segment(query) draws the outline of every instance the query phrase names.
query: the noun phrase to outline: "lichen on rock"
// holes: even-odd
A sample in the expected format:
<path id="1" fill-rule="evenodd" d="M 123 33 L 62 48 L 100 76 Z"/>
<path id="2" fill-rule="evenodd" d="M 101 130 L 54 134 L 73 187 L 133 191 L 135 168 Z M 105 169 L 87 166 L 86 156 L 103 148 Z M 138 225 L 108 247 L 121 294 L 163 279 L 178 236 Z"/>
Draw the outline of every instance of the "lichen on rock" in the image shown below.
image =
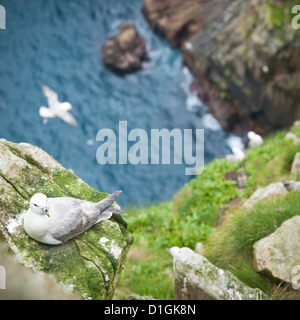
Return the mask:
<path id="1" fill-rule="evenodd" d="M 58 282 L 78 294 L 84 299 L 111 299 L 125 262 L 128 251 L 133 241 L 133 236 L 128 232 L 126 222 L 119 216 L 114 215 L 110 220 L 101 221 L 83 234 L 59 246 L 51 246 L 40 243 L 28 237 L 22 226 L 22 215 L 28 208 L 30 197 L 39 191 L 50 197 L 68 196 L 90 201 L 97 202 L 105 198 L 109 194 L 100 192 L 92 188 L 71 172 L 67 170 L 41 149 L 26 143 L 15 144 L 0 138 L 0 239 L 8 244 L 12 252 L 14 252 L 21 263 L 38 271 L 52 274 Z M 110 247 L 105 247 L 98 242 L 103 237 L 109 239 Z M 118 248 L 118 255 L 112 253 L 110 249 L 113 245 Z"/>
<path id="2" fill-rule="evenodd" d="M 258 289 L 254 289 L 247 286 L 238 279 L 230 272 L 219 268 L 214 265 L 203 256 L 196 253 L 188 248 L 182 248 L 174 247 L 169 250 L 173 257 L 175 292 L 176 299 L 181 300 L 269 300 L 268 296 Z"/>

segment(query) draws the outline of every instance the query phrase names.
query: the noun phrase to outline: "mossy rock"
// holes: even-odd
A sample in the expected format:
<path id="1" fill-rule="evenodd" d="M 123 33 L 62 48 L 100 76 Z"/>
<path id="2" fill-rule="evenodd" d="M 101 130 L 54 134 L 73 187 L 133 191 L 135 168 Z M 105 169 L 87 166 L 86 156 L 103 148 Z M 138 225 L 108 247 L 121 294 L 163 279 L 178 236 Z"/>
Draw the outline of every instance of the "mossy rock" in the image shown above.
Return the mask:
<path id="1" fill-rule="evenodd" d="M 32 239 L 25 233 L 22 223 L 22 214 L 28 210 L 29 202 L 32 195 L 40 191 L 50 197 L 56 197 L 67 196 L 97 202 L 108 196 L 108 194 L 100 192 L 90 187 L 74 174 L 63 167 L 44 151 L 37 147 L 26 143 L 15 144 L 0 138 L 0 241 L 6 243 L 21 263 L 35 270 L 50 273 L 56 278 L 57 282 L 63 285 L 66 290 L 80 295 L 82 299 L 111 299 L 125 263 L 127 254 L 134 238 L 128 231 L 126 222 L 119 216 L 114 215 L 110 220 L 101 221 L 83 234 L 61 245 L 51 246 L 40 243 Z"/>

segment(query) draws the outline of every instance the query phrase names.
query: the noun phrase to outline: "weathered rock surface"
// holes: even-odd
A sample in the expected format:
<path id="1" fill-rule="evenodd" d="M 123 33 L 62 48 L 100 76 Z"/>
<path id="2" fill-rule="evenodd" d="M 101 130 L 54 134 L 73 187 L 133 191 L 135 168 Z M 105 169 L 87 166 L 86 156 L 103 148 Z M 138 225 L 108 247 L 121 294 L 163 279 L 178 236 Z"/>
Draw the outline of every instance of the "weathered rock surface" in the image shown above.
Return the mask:
<path id="1" fill-rule="evenodd" d="M 300 216 L 297 216 L 285 221 L 280 227 L 275 230 L 275 232 L 264 238 L 258 241 L 254 245 L 254 260 L 255 266 L 258 271 L 267 270 L 276 278 L 280 279 L 287 282 L 292 283 L 292 272 L 294 267 L 300 266 Z"/>
<path id="2" fill-rule="evenodd" d="M 277 183 L 273 183 L 264 188 L 260 188 L 254 192 L 254 194 L 243 204 L 243 208 L 247 208 L 248 209 L 250 208 L 260 201 L 264 199 L 275 197 L 275 196 L 286 195 L 288 192 L 285 187 L 283 183 L 279 182 Z"/>
<path id="3" fill-rule="evenodd" d="M 283 178 L 282 182 L 283 180 L 284 188 L 285 186 L 286 190 L 291 191 L 296 191 L 300 190 L 300 182 L 298 181 L 285 181 Z"/>
<path id="4" fill-rule="evenodd" d="M 120 73 L 128 73 L 136 71 L 142 69 L 142 62 L 148 60 L 146 44 L 145 40 L 139 37 L 139 35 L 135 27 L 132 23 L 124 23 L 120 28 L 118 34 L 114 37 L 107 40 L 103 47 L 102 52 L 102 57 L 105 64 L 108 68 L 115 72 Z"/>
<path id="5" fill-rule="evenodd" d="M 168 39 L 173 46 L 181 46 L 185 62 L 196 76 L 196 80 L 192 87 L 198 94 L 202 101 L 208 105 L 214 115 L 225 129 L 240 134 L 245 130 L 252 130 L 261 134 L 291 125 L 300 115 L 300 62 L 298 58 L 300 53 L 300 35 L 299 30 L 294 30 L 291 25 L 291 7 L 297 4 L 296 0 L 285 1 L 263 0 L 235 0 L 231 1 L 213 0 L 194 1 L 190 0 L 145 0 L 143 11 L 154 30 L 158 31 Z"/>
<path id="6" fill-rule="evenodd" d="M 249 287 L 244 284 L 228 271 L 225 271 L 215 266 L 204 257 L 187 248 L 182 248 L 174 247 L 169 250 L 173 257 L 175 285 L 175 296 L 177 300 L 209 300 L 213 299 L 220 300 L 256 300 L 269 299 L 263 292 L 258 289 L 254 289 Z"/>
<path id="7" fill-rule="evenodd" d="M 97 202 L 106 197 L 107 193 L 102 193 L 90 187 L 71 172 L 65 169 L 45 152 L 39 148 L 26 143 L 15 144 L 0 138 L 0 241 L 7 243 L 20 262 L 26 266 L 40 272 L 44 272 L 51 275 L 70 292 L 78 294 L 84 299 L 109 299 L 113 297 L 114 290 L 125 262 L 128 251 L 133 241 L 132 235 L 127 231 L 125 222 L 119 217 L 115 215 L 109 220 L 102 221 L 83 234 L 61 245 L 51 246 L 39 243 L 27 236 L 22 225 L 22 213 L 28 209 L 29 200 L 34 193 L 41 192 L 50 197 L 69 196 Z"/>

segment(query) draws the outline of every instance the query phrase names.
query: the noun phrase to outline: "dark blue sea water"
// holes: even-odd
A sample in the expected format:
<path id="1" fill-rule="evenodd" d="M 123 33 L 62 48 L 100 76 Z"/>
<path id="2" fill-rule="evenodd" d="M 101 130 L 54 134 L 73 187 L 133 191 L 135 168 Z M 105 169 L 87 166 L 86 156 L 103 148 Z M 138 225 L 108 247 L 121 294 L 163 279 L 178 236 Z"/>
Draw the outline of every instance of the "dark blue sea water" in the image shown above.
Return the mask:
<path id="1" fill-rule="evenodd" d="M 110 165 L 100 166 L 96 160 L 96 152 L 101 142 L 94 141 L 98 130 L 109 127 L 117 132 L 119 120 L 128 120 L 128 129 L 141 128 L 150 132 L 151 128 L 205 129 L 205 162 L 229 152 L 227 144 L 229 135 L 225 133 L 194 94 L 190 93 L 188 88 L 192 78 L 187 69 L 183 68 L 180 52 L 171 48 L 167 42 L 152 32 L 141 13 L 142 0 L 25 0 L 0 0 L 0 4 L 5 6 L 7 15 L 6 30 L 0 30 L 0 136 L 14 142 L 27 142 L 41 147 L 67 168 L 71 168 L 75 173 L 93 187 L 101 191 L 112 192 L 121 188 L 124 192 L 119 202 L 124 205 L 135 203 L 146 203 L 169 199 L 190 177 L 185 176 L 185 165 Z M 122 77 L 113 74 L 104 67 L 100 56 L 101 48 L 108 37 L 114 35 L 121 24 L 132 20 L 136 25 L 141 36 L 146 39 L 150 58 L 142 71 Z M 57 118 L 49 121 L 47 125 L 43 124 L 38 112 L 40 105 L 47 105 L 41 90 L 41 85 L 47 85 L 58 93 L 60 101 L 69 101 L 73 106 L 72 114 L 78 119 L 79 127 L 74 128 Z M 94 145 L 88 145 L 87 140 L 93 140 Z"/>

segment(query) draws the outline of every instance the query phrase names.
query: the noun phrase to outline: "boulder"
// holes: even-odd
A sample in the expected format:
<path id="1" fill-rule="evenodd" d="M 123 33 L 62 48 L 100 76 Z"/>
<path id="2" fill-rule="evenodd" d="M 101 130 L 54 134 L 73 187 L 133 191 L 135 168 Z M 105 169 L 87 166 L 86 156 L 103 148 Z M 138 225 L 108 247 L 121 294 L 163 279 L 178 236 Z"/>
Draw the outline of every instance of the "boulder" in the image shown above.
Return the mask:
<path id="1" fill-rule="evenodd" d="M 296 175 L 299 173 L 300 173 L 300 153 L 296 153 L 295 157 L 294 157 L 291 169 L 291 174 Z"/>
<path id="2" fill-rule="evenodd" d="M 198 254 L 188 248 L 182 248 L 174 247 L 169 250 L 173 257 L 174 276 L 175 286 L 175 296 L 177 300 L 256 300 L 269 299 L 261 290 L 251 288 L 247 286 L 239 280 L 231 273 L 218 268 L 208 261 L 205 257 Z"/>
<path id="3" fill-rule="evenodd" d="M 277 183 L 273 183 L 267 186 L 268 187 L 261 188 L 255 191 L 253 195 L 243 204 L 243 208 L 247 208 L 248 209 L 254 206 L 255 204 L 264 199 L 271 198 L 276 196 L 285 195 L 288 193 L 283 183 L 279 182 Z"/>
<path id="4" fill-rule="evenodd" d="M 148 60 L 146 44 L 145 40 L 140 38 L 135 26 L 131 23 L 125 23 L 120 27 L 117 35 L 107 40 L 102 49 L 102 58 L 106 66 L 111 70 L 115 72 L 120 74 L 133 72 L 142 69 L 142 62 Z"/>
<path id="5" fill-rule="evenodd" d="M 290 283 L 294 280 L 292 275 L 294 267 L 300 267 L 300 216 L 298 215 L 286 221 L 270 235 L 258 241 L 254 245 L 254 261 L 255 267 L 258 271 L 267 270 L 274 277 Z"/>
<path id="6" fill-rule="evenodd" d="M 69 292 L 77 294 L 83 299 L 109 299 L 113 297 L 114 290 L 125 262 L 128 251 L 133 241 L 133 236 L 128 232 L 126 223 L 121 217 L 115 215 L 109 220 L 102 221 L 81 235 L 61 245 L 51 246 L 40 243 L 28 237 L 23 228 L 22 221 L 22 214 L 28 209 L 31 196 L 39 191 L 50 197 L 68 196 L 98 202 L 109 194 L 100 192 L 90 187 L 70 171 L 64 168 L 44 151 L 37 147 L 26 143 L 15 144 L 0 138 L 0 239 L 8 245 L 10 249 L 16 256 L 19 262 L 37 272 L 43 272 L 52 276 Z"/>

